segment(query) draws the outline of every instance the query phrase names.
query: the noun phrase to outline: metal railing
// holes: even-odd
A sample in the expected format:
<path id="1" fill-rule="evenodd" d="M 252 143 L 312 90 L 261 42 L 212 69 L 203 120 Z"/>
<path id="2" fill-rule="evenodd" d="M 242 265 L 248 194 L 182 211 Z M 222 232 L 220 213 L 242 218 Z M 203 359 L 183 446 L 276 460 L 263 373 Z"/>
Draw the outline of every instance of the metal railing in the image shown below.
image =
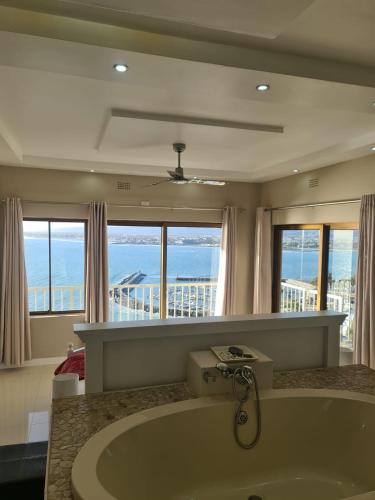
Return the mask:
<path id="1" fill-rule="evenodd" d="M 352 348 L 353 344 L 354 322 L 355 300 L 355 289 L 353 281 L 349 279 L 343 280 L 334 280 L 329 282 L 327 296 L 327 309 L 348 314 L 341 328 L 341 344 L 346 347 Z M 282 281 L 281 284 L 280 307 L 280 312 L 293 312 L 312 311 L 317 310 L 317 304 L 318 294 L 317 290 L 308 283 L 295 284 Z"/>
<path id="2" fill-rule="evenodd" d="M 110 321 L 118 321 L 159 318 L 160 309 L 160 284 L 140 284 L 110 285 L 109 289 L 110 309 Z M 201 282 L 181 283 L 167 283 L 167 317 L 175 318 L 180 317 L 204 317 L 214 315 L 217 283 L 213 282 Z M 83 285 L 53 286 L 51 290 L 51 311 L 84 310 L 84 289 Z M 29 308 L 31 312 L 41 312 L 49 310 L 49 286 L 29 287 Z"/>
<path id="3" fill-rule="evenodd" d="M 158 318 L 160 310 L 160 284 L 140 284 L 110 285 L 109 289 L 110 301 L 110 321 L 116 321 L 137 320 Z M 214 315 L 217 284 L 216 282 L 199 282 L 181 283 L 167 283 L 167 317 L 173 318 L 182 317 L 205 317 Z M 327 297 L 327 309 L 348 314 L 341 328 L 341 344 L 347 347 L 352 347 L 353 339 L 355 301 L 354 292 L 354 286 L 351 280 L 337 280 L 329 283 Z M 317 289 L 311 287 L 310 283 L 293 284 L 283 281 L 281 285 L 280 312 L 295 312 L 312 311 L 317 309 Z M 51 295 L 51 311 L 61 311 L 84 310 L 84 287 L 80 285 L 52 286 Z M 31 312 L 40 312 L 48 310 L 49 300 L 49 288 L 45 286 L 29 287 L 29 307 Z"/>

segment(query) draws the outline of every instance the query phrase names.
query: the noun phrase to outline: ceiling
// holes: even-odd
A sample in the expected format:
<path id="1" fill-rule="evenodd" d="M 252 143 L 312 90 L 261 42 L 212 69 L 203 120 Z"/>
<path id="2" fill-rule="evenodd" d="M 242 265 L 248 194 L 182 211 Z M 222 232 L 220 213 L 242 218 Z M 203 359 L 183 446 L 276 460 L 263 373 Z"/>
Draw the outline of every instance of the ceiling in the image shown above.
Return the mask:
<path id="1" fill-rule="evenodd" d="M 289 175 L 296 169 L 303 171 L 370 154 L 375 140 L 375 56 L 368 43 L 375 40 L 370 28 L 375 20 L 375 10 L 368 1 L 285 1 L 280 12 L 280 0 L 261 1 L 236 0 L 236 15 L 228 15 L 226 1 L 217 2 L 218 15 L 210 19 L 211 0 L 204 2 L 205 9 L 198 10 L 198 1 L 180 2 L 160 1 L 156 12 L 154 2 L 147 0 L 106 0 L 27 2 L 28 6 L 39 12 L 24 12 L 25 2 L 12 0 L 20 9 L 9 8 L 9 2 L 0 0 L 0 164 L 127 174 L 161 176 L 177 163 L 172 142 L 186 142 L 188 148 L 181 159 L 187 174 L 235 181 L 260 182 Z M 158 34 L 133 30 L 139 19 L 153 27 L 158 19 Z M 97 23 L 100 15 L 109 17 L 115 14 L 122 27 Z M 177 24 L 184 27 L 190 38 L 171 37 L 171 29 Z M 115 73 L 113 64 L 126 61 L 130 70 L 123 74 Z M 263 82 L 270 84 L 270 91 L 263 93 L 256 92 L 256 85 Z M 226 36 L 242 45 L 223 45 Z M 250 22 L 242 23 L 247 14 Z"/>

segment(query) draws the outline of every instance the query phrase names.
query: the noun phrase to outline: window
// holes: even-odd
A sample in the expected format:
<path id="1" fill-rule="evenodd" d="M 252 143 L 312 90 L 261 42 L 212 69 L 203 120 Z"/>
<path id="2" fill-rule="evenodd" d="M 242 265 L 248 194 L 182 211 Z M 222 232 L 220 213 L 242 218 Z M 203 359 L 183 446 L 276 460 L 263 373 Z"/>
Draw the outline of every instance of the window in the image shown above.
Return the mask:
<path id="1" fill-rule="evenodd" d="M 344 347 L 353 348 L 353 343 L 354 322 L 355 300 L 355 287 L 356 269 L 358 250 L 358 229 L 338 228 L 331 228 L 329 238 L 328 267 L 327 292 L 327 309 L 346 313 L 347 317 L 341 329 L 341 343 Z"/>
<path id="2" fill-rule="evenodd" d="M 319 243 L 320 239 L 319 230 L 311 228 L 312 229 L 284 229 L 281 233 L 281 269 L 280 292 L 280 312 L 313 310 L 317 310 L 318 299 L 319 253 Z"/>
<path id="3" fill-rule="evenodd" d="M 190 224 L 181 225 L 172 223 L 140 223 L 110 222 L 108 226 L 109 260 L 110 320 L 133 320 L 172 317 L 188 317 L 209 316 L 214 314 L 220 248 L 221 226 L 209 224 L 194 225 Z"/>
<path id="4" fill-rule="evenodd" d="M 29 291 L 29 309 L 31 314 L 40 314 L 84 311 L 85 242 L 85 221 L 51 220 L 24 220 L 25 260 Z"/>
<path id="5" fill-rule="evenodd" d="M 161 265 L 161 225 L 126 225 L 113 223 L 108 225 L 109 261 L 110 315 L 110 321 L 123 320 L 153 319 L 160 317 L 160 287 Z"/>
<path id="6" fill-rule="evenodd" d="M 358 230 L 355 224 L 333 224 L 327 225 L 276 226 L 274 236 L 274 270 L 273 307 L 274 311 L 287 312 L 322 310 L 326 309 L 347 314 L 347 318 L 341 328 L 341 345 L 349 348 L 353 347 L 353 334 L 355 299 L 355 278 L 357 257 L 358 235 Z"/>
<path id="7" fill-rule="evenodd" d="M 203 227 L 176 226 L 167 228 L 167 306 L 166 317 L 187 317 L 210 316 L 214 315 L 215 308 L 216 288 L 219 265 L 221 228 L 213 227 Z"/>

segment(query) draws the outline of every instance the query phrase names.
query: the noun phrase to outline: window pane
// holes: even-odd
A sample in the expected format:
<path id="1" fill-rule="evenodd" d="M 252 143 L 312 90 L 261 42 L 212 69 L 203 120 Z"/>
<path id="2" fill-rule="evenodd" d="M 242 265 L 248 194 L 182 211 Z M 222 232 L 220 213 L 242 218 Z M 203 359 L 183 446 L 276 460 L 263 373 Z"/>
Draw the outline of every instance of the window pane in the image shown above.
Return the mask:
<path id="1" fill-rule="evenodd" d="M 187 317 L 210 316 L 214 314 L 220 251 L 221 228 L 189 227 L 168 227 L 167 267 L 167 317 Z"/>
<path id="2" fill-rule="evenodd" d="M 282 230 L 281 245 L 281 271 L 280 304 L 280 312 L 287 312 L 310 311 L 317 310 L 317 292 L 319 261 L 319 248 L 320 234 L 319 230 L 308 229 L 304 230 L 288 230 Z"/>
<path id="3" fill-rule="evenodd" d="M 84 309 L 84 278 L 85 256 L 85 226 L 83 222 L 56 222 L 54 221 L 50 223 L 51 237 L 51 283 L 52 311 L 72 311 Z"/>
<path id="4" fill-rule="evenodd" d="M 161 228 L 150 226 L 128 226 L 108 225 L 109 254 L 110 313 L 110 321 L 120 321 L 159 318 L 160 304 L 160 278 L 161 256 Z"/>
<path id="5" fill-rule="evenodd" d="M 328 273 L 327 309 L 344 313 L 348 315 L 341 328 L 341 344 L 346 347 L 353 348 L 354 311 L 355 309 L 355 286 L 356 268 L 358 248 L 358 230 L 333 229 L 330 231 L 329 250 Z"/>
<path id="6" fill-rule="evenodd" d="M 48 231 L 48 221 L 23 221 L 25 249 L 25 257 L 27 277 L 29 290 L 29 308 L 30 312 L 44 312 L 49 310 L 49 254 Z"/>

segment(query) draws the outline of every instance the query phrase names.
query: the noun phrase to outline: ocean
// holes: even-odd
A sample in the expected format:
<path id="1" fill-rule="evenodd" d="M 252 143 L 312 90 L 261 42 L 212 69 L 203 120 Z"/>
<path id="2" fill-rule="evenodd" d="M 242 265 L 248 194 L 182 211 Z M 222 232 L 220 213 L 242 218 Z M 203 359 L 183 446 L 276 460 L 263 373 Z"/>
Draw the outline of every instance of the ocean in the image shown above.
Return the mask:
<path id="1" fill-rule="evenodd" d="M 117 284 L 127 275 L 140 270 L 147 275 L 142 283 L 158 283 L 160 279 L 160 249 L 159 245 L 109 244 L 109 278 L 111 284 Z M 168 245 L 168 260 L 167 277 L 169 282 L 175 282 L 178 276 L 209 277 L 214 280 L 217 276 L 219 264 L 219 247 L 210 247 L 195 245 Z M 84 283 L 84 246 L 82 240 L 53 239 L 51 244 L 52 270 L 51 268 L 52 285 L 79 285 Z M 30 287 L 48 285 L 48 240 L 41 238 L 25 238 L 25 248 L 28 282 Z M 309 282 L 316 278 L 319 254 L 316 250 L 305 251 L 289 250 L 283 250 L 282 278 L 298 279 Z M 349 250 L 335 250 L 330 252 L 329 261 L 329 270 L 332 274 L 333 279 L 343 279 L 355 276 L 357 253 Z"/>
<path id="2" fill-rule="evenodd" d="M 109 244 L 109 276 L 110 284 L 117 284 L 126 276 L 137 271 L 141 271 L 147 275 L 141 283 L 158 283 L 160 279 L 160 245 Z M 214 280 L 217 276 L 219 264 L 219 247 L 213 247 L 194 245 L 168 245 L 168 259 L 167 276 L 169 282 L 175 282 L 178 276 L 209 277 Z M 53 239 L 51 243 L 51 278 L 53 286 L 66 285 L 79 285 L 84 283 L 84 243 L 80 240 Z M 41 238 L 25 238 L 25 254 L 28 282 L 29 287 L 48 285 L 48 240 Z"/>

